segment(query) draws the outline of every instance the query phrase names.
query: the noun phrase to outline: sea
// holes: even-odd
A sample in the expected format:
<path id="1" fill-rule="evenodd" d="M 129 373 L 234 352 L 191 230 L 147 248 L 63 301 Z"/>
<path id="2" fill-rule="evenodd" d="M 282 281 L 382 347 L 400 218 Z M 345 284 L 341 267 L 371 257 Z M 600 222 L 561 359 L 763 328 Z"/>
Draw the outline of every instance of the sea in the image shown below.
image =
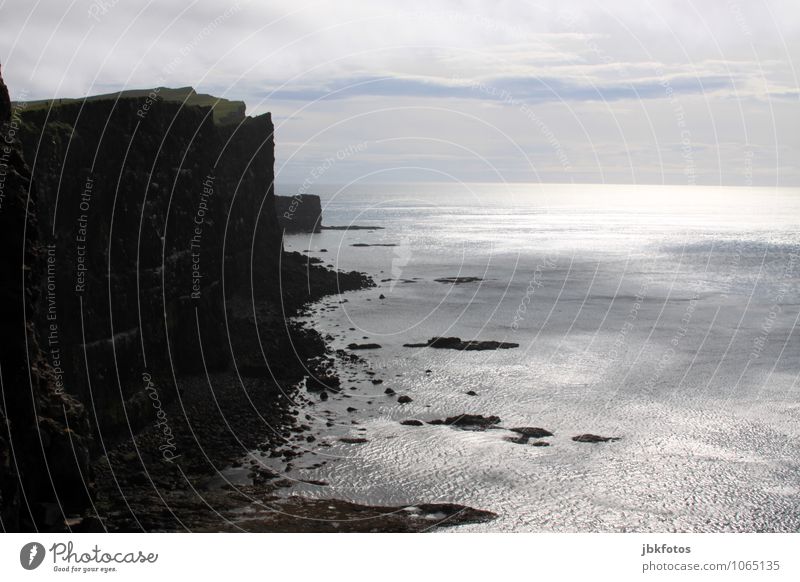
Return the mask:
<path id="1" fill-rule="evenodd" d="M 308 254 L 339 270 L 367 272 L 377 283 L 375 288 L 329 296 L 300 317 L 329 339 L 342 389 L 323 401 L 316 392 L 295 404 L 317 436 L 289 466 L 287 475 L 296 482 L 285 495 L 342 499 L 370 505 L 399 506 L 438 502 L 457 503 L 497 513 L 493 522 L 458 526 L 457 531 L 542 532 L 798 532 L 800 521 L 800 189 L 629 185 L 471 184 L 317 185 L 323 204 L 323 225 L 360 228 L 285 236 L 285 249 Z M 474 351 L 404 347 L 440 336 L 516 343 L 513 349 Z M 466 430 L 426 422 L 464 414 L 494 415 L 501 419 L 493 430 Z M 510 442 L 513 427 L 541 427 L 553 433 L 542 446 Z M 597 443 L 572 440 L 584 433 L 620 439 Z M 377 350 L 348 350 L 353 344 L 379 343 Z M 422 421 L 422 427 L 399 424 L 409 418 Z M 396 401 L 403 394 L 413 400 L 403 405 Z"/>

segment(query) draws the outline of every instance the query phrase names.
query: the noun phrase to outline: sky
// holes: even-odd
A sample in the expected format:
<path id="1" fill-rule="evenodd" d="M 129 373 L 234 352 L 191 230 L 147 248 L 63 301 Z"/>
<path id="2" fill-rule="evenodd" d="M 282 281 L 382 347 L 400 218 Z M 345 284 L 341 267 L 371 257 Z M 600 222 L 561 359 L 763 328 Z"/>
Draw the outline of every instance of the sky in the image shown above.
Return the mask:
<path id="1" fill-rule="evenodd" d="M 800 20 L 796 0 L 660 0 L 538 1 L 416 0 L 262 1 L 0 0 L 0 63 L 14 100 L 72 97 L 136 88 L 192 86 L 198 91 L 246 102 L 249 115 L 273 112 L 278 184 L 322 183 L 453 182 L 539 182 L 762 186 L 800 186 L 800 93 L 796 61 L 800 53 Z"/>

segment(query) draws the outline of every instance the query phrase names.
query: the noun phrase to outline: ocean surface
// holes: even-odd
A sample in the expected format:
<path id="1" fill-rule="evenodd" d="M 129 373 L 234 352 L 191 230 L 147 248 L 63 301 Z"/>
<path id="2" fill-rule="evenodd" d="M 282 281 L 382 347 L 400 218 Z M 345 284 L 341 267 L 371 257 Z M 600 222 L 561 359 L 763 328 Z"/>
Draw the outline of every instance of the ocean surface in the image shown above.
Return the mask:
<path id="1" fill-rule="evenodd" d="M 286 494 L 343 499 L 378 505 L 454 502 L 498 513 L 494 522 L 459 527 L 457 531 L 653 531 L 800 531 L 800 226 L 800 191 L 793 189 L 588 185 L 414 185 L 319 187 L 325 225 L 381 226 L 381 230 L 326 230 L 319 234 L 286 236 L 285 248 L 309 254 L 338 269 L 365 271 L 379 283 L 377 288 L 330 297 L 314 306 L 305 319 L 343 350 L 350 343 L 378 342 L 382 349 L 356 352 L 364 362 L 336 361 L 344 390 L 326 401 L 298 404 L 318 436 L 289 469 L 297 484 Z M 500 427 L 538 426 L 555 433 L 545 448 L 512 443 L 507 430 L 468 431 L 445 426 L 402 426 L 398 421 L 438 419 L 464 413 L 500 416 Z M 517 349 L 470 352 L 402 346 L 437 336 L 516 342 Z M 573 441 L 571 437 L 585 433 L 619 437 L 620 441 L 594 444 Z M 387 387 L 414 400 L 404 406 L 383 392 Z M 434 279 L 477 276 L 478 281 L 455 284 Z M 343 443 L 341 437 L 366 438 L 366 444 Z M 324 487 L 299 480 L 323 481 Z"/>

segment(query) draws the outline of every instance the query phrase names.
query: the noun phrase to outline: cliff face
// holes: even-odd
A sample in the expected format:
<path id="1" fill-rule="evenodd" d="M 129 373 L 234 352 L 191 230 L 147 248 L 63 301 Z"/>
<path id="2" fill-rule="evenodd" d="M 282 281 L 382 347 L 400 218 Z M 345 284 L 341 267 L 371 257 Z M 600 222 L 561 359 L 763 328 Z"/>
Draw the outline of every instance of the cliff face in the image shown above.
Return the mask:
<path id="1" fill-rule="evenodd" d="M 139 422 L 139 408 L 149 409 L 141 378 L 157 369 L 178 373 L 220 369 L 228 365 L 229 353 L 218 341 L 224 337 L 224 289 L 250 283 L 251 248 L 258 252 L 253 263 L 265 270 L 276 263 L 282 244 L 273 209 L 273 128 L 269 114 L 229 126 L 215 126 L 210 109 L 146 97 L 70 104 L 23 113 L 21 138 L 27 159 L 34 160 L 32 173 L 40 194 L 39 219 L 43 227 L 51 267 L 43 276 L 48 286 L 48 310 L 39 310 L 38 328 L 47 330 L 63 369 L 65 387 L 103 412 L 97 430 L 107 439 Z M 201 342 L 205 348 L 205 363 L 201 358 Z"/>
<path id="2" fill-rule="evenodd" d="M 282 230 L 276 217 L 273 191 L 274 141 L 270 114 L 245 119 L 235 103 L 221 107 L 209 96 L 191 94 L 194 106 L 182 102 L 187 90 L 138 91 L 75 101 L 12 104 L 0 77 L 0 122 L 3 132 L 0 184 L 0 234 L 3 238 L 3 266 L 11 281 L 2 286 L 2 396 L 0 410 L 0 528 L 4 530 L 57 530 L 103 496 L 112 516 L 91 512 L 108 524 L 119 516 L 118 507 L 128 507 L 133 490 L 123 488 L 146 475 L 183 491 L 186 473 L 172 473 L 175 442 L 182 442 L 183 469 L 199 476 L 241 454 L 241 442 L 223 413 L 227 403 L 237 401 L 230 414 L 248 429 L 260 431 L 264 412 L 281 418 L 287 405 L 285 390 L 295 386 L 326 347 L 316 332 L 287 324 L 285 317 L 304 303 L 323 295 L 372 284 L 359 273 L 337 273 L 310 264 L 307 257 L 282 251 Z M 224 377 L 229 402 L 217 402 L 210 374 Z M 243 375 L 257 380 L 258 394 L 236 392 Z M 146 433 L 159 444 L 145 451 L 138 450 L 134 440 Z M 108 475 L 108 468 L 121 458 L 128 480 Z M 213 401 L 221 417 L 194 412 L 211 407 Z M 207 393 L 196 389 L 181 399 L 185 386 L 207 386 Z M 166 409 L 176 414 L 165 423 Z M 109 501 L 109 490 L 120 495 Z"/>
<path id="3" fill-rule="evenodd" d="M 1 84 L 0 113 L 5 137 L 11 133 L 4 154 L 2 229 L 5 269 L 13 281 L 3 285 L 2 316 L 5 330 L 14 330 L 14 336 L 4 334 L 2 421 L 9 421 L 10 430 L 0 435 L 0 513 L 6 530 L 56 527 L 71 512 L 58 501 L 80 507 L 90 495 L 89 455 L 101 454 L 107 445 L 157 420 L 153 400 L 168 402 L 177 396 L 170 376 L 224 369 L 232 360 L 225 332 L 226 310 L 224 296 L 232 289 L 249 290 L 252 281 L 261 296 L 280 296 L 274 276 L 282 246 L 273 203 L 274 129 L 269 114 L 228 125 L 215 124 L 208 106 L 188 106 L 151 96 L 66 103 L 52 108 L 11 106 L 5 84 Z M 53 460 L 65 466 L 48 479 Z M 82 402 L 92 411 L 88 424 Z M 15 458 L 14 451 L 25 451 L 26 459 Z M 155 392 L 153 378 L 163 378 Z"/>
<path id="4" fill-rule="evenodd" d="M 17 139 L 21 122 L 18 110 L 11 108 L 7 89 L 0 76 L 0 233 L 2 248 L 2 268 L 6 276 L 0 291 L 0 320 L 3 328 L 0 362 L 2 377 L 0 405 L 0 529 L 11 531 L 52 528 L 63 522 L 65 515 L 82 509 L 91 493 L 88 477 L 90 430 L 84 409 L 77 399 L 64 391 L 57 374 L 40 345 L 39 334 L 28 317 L 36 311 L 43 295 L 40 275 L 46 264 L 46 251 L 40 240 L 37 199 L 38 190 L 24 159 Z"/>

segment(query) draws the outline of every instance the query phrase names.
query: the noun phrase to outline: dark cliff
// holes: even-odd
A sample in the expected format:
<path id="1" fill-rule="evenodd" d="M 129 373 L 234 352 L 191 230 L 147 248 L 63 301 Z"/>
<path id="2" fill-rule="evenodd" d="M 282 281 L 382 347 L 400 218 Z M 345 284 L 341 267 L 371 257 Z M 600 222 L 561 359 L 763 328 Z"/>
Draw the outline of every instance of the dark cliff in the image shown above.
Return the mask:
<path id="1" fill-rule="evenodd" d="M 0 405 L 0 526 L 5 531 L 46 529 L 62 520 L 65 514 L 80 510 L 87 502 L 91 494 L 88 476 L 90 430 L 84 408 L 78 400 L 63 390 L 59 377 L 40 346 L 38 333 L 29 317 L 38 309 L 43 296 L 40 274 L 46 266 L 46 250 L 41 240 L 37 201 L 37 187 L 23 158 L 18 138 L 21 121 L 17 110 L 11 108 L 7 89 L 0 76 L 0 236 L 2 240 L 2 266 L 5 277 L 0 293 L 0 319 L 3 329 L 0 356 L 2 379 Z"/>
<path id="2" fill-rule="evenodd" d="M 267 324 L 242 306 L 253 300 L 277 306 L 265 311 L 286 315 L 297 307 L 336 288 L 355 288 L 366 283 L 358 273 L 339 274 L 312 266 L 298 256 L 284 253 L 273 195 L 274 136 L 270 114 L 249 118 L 231 114 L 223 124 L 212 105 L 195 105 L 162 97 L 169 91 L 144 91 L 91 99 L 12 105 L 0 80 L 0 117 L 9 146 L 4 157 L 2 228 L 5 270 L 13 279 L 3 287 L 3 329 L 15 330 L 4 337 L 2 422 L 8 429 L 0 435 L 0 512 L 2 530 L 59 529 L 94 495 L 90 459 L 106 455 L 115 444 L 129 442 L 142 428 L 160 426 L 162 407 L 177 401 L 188 416 L 192 403 L 182 401 L 179 378 L 228 370 L 274 378 L 303 376 L 305 364 L 292 361 L 298 351 L 289 325 L 270 314 Z M 170 458 L 163 457 L 157 467 L 140 467 L 150 475 Z"/>
<path id="3" fill-rule="evenodd" d="M 240 287 L 250 282 L 251 248 L 258 254 L 253 262 L 266 272 L 276 263 L 282 244 L 273 209 L 273 127 L 269 114 L 244 120 L 240 125 L 216 126 L 210 108 L 141 97 L 69 103 L 22 112 L 20 138 L 40 196 L 38 217 L 53 268 L 42 274 L 49 286 L 47 310 L 37 310 L 39 329 L 48 329 L 52 345 L 60 348 L 64 385 L 82 399 L 91 398 L 106 420 L 99 423 L 106 439 L 119 430 L 128 432 L 137 407 L 144 406 L 141 376 L 154 370 L 203 371 L 199 348 L 224 336 L 224 287 Z M 216 344 L 205 353 L 205 368 L 212 370 L 228 365 L 229 351 Z"/>

